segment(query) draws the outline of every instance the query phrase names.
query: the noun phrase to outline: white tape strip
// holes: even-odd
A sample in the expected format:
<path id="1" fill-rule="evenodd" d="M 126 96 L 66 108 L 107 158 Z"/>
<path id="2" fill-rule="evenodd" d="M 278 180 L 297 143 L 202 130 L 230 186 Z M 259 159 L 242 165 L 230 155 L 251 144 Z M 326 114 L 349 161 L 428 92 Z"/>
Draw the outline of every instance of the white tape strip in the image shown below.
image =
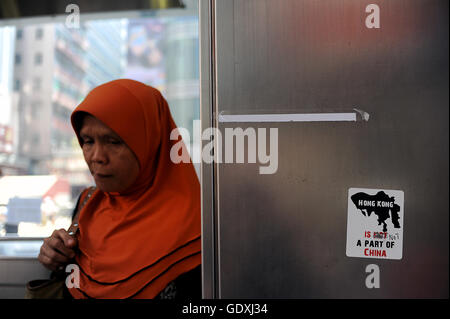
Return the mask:
<path id="1" fill-rule="evenodd" d="M 315 113 L 293 114 L 266 114 L 244 115 L 227 115 L 219 114 L 219 122 L 286 122 L 317 122 L 350 121 L 357 121 L 357 113 L 355 112 L 353 113 Z"/>

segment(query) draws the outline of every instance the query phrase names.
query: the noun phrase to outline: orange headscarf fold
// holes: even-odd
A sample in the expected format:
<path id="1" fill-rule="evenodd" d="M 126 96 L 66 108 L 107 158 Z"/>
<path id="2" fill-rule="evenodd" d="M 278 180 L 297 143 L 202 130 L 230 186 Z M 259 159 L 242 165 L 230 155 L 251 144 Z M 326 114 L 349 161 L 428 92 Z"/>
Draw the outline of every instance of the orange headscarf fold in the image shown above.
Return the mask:
<path id="1" fill-rule="evenodd" d="M 86 112 L 97 118 L 119 135 L 135 154 L 140 164 L 140 174 L 132 186 L 120 193 L 108 193 L 97 189 L 80 213 L 78 238 L 79 250 L 76 261 L 80 268 L 80 287 L 68 289 L 74 298 L 153 298 L 172 281 L 182 274 L 201 264 L 201 244 L 200 185 L 192 163 L 173 163 L 170 158 L 170 148 L 180 141 L 170 140 L 170 132 L 176 128 L 167 103 L 158 90 L 137 81 L 122 79 L 106 83 L 92 90 L 72 114 L 71 121 L 81 146 L 79 112 Z"/>

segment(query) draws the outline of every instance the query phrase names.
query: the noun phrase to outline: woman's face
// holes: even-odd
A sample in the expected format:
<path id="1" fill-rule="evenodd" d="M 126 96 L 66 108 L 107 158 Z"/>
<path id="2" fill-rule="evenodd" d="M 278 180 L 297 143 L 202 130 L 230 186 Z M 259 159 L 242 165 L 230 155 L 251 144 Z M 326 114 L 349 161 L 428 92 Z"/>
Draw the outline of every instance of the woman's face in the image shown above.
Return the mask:
<path id="1" fill-rule="evenodd" d="M 120 192 L 126 190 L 137 179 L 139 172 L 139 163 L 134 153 L 118 135 L 98 119 L 90 115 L 86 115 L 83 120 L 80 132 L 83 154 L 91 173 L 95 180 L 97 187 L 101 190 L 107 192 Z"/>

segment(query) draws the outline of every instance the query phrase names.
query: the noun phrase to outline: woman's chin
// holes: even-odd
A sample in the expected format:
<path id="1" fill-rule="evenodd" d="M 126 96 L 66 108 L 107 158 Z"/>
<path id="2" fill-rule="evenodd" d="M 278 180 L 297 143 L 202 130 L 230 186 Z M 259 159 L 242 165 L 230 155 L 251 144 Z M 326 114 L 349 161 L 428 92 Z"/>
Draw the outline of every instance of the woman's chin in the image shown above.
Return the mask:
<path id="1" fill-rule="evenodd" d="M 124 191 L 125 190 L 124 187 L 119 187 L 111 185 L 105 185 L 104 183 L 96 182 L 96 188 L 100 190 L 107 193 L 120 193 Z"/>
<path id="2" fill-rule="evenodd" d="M 96 181 L 96 185 L 97 189 L 101 190 L 101 191 L 110 193 L 111 192 L 118 192 L 121 191 L 116 189 L 118 188 L 111 186 L 113 185 L 106 185 L 103 183 Z"/>

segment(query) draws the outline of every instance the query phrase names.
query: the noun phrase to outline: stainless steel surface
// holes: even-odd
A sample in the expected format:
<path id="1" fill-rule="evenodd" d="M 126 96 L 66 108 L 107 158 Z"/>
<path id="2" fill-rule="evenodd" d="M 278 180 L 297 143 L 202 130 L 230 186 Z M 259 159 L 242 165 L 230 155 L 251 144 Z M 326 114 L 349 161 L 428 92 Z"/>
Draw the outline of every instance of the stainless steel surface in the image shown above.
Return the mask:
<path id="1" fill-rule="evenodd" d="M 418 0 L 378 1 L 381 15 L 381 29 L 368 29 L 365 25 L 365 1 L 335 0 L 218 0 L 206 2 L 215 4 L 215 25 L 216 64 L 214 69 L 217 89 L 215 106 L 207 92 L 214 83 L 202 81 L 202 96 L 210 99 L 202 101 L 202 125 L 209 124 L 204 117 L 216 106 L 217 112 L 238 113 L 275 113 L 281 109 L 294 112 L 346 112 L 357 106 L 371 115 L 368 122 L 286 123 L 220 123 L 219 129 L 224 132 L 225 127 L 279 127 L 278 170 L 274 175 L 259 175 L 257 164 L 220 164 L 216 180 L 212 179 L 211 166 L 202 164 L 203 202 L 203 224 L 204 262 L 205 296 L 211 296 L 214 288 L 221 298 L 381 298 L 448 297 L 449 238 L 448 233 L 448 136 L 448 1 Z M 398 261 L 347 257 L 345 253 L 347 210 L 347 192 L 350 187 L 395 189 L 405 191 L 403 259 Z M 381 286 L 378 290 L 365 287 L 365 266 L 376 263 L 380 268 Z M 212 258 L 210 238 L 218 238 L 217 258 Z M 210 280 L 213 272 L 220 274 L 216 285 Z M 202 56 L 202 66 L 212 57 Z M 216 190 L 207 189 L 212 180 Z M 213 211 L 214 201 L 218 206 L 218 212 Z M 209 52 L 202 46 L 202 54 Z M 206 15 L 202 8 L 201 19 Z"/>
<path id="2" fill-rule="evenodd" d="M 211 299 L 216 297 L 216 278 L 215 259 L 216 247 L 215 228 L 214 185 L 214 168 L 213 164 L 202 163 L 200 176 L 201 180 L 201 192 L 202 196 L 201 200 L 202 210 L 202 288 L 203 298 Z M 199 17 L 200 59 L 200 80 L 201 84 L 200 101 L 201 107 L 200 111 L 201 127 L 201 131 L 213 125 L 213 114 L 212 110 L 214 103 L 214 77 L 213 73 L 214 67 L 213 48 L 212 44 L 214 40 L 212 9 L 213 11 L 212 1 L 206 0 L 201 0 L 199 3 Z M 202 141 L 202 149 L 209 141 Z"/>

